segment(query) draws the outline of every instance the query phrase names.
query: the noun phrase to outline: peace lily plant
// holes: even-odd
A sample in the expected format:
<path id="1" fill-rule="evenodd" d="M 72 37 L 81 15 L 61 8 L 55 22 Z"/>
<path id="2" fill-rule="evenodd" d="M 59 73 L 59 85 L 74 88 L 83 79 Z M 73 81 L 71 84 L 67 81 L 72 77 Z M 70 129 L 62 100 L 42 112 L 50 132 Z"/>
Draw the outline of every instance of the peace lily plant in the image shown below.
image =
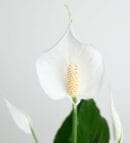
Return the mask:
<path id="1" fill-rule="evenodd" d="M 110 95 L 111 97 L 111 115 L 113 124 L 113 128 L 114 138 L 116 143 L 122 143 L 123 135 L 123 129 L 120 118 L 119 116 L 116 108 L 114 102 L 112 95 Z"/>
<path id="2" fill-rule="evenodd" d="M 18 127 L 18 128 L 24 132 L 24 133 L 32 136 L 34 140 L 35 143 L 38 143 L 38 140 L 34 130 L 33 127 L 32 121 L 29 115 L 23 111 L 17 108 L 8 101 L 7 99 L 3 98 L 4 101 L 13 119 L 15 123 Z"/>
<path id="3" fill-rule="evenodd" d="M 73 33 L 71 28 L 72 20 L 70 12 L 68 8 L 69 7 L 67 7 L 69 14 L 69 22 L 68 27 L 63 37 L 59 41 L 56 45 L 46 52 L 45 51 L 37 61 L 36 66 L 37 73 L 42 87 L 47 95 L 51 98 L 56 100 L 61 99 L 65 97 L 69 97 L 73 102 L 73 136 L 72 140 L 73 143 L 77 143 L 77 102 L 78 102 L 80 98 L 84 98 L 87 93 L 87 98 L 92 96 L 96 94 L 99 89 L 102 79 L 104 70 L 102 57 L 98 50 L 90 45 L 82 43 L 78 40 L 76 38 Z"/>
<path id="4" fill-rule="evenodd" d="M 64 99 L 62 98 L 67 98 L 72 102 L 73 108 L 71 113 L 66 119 L 59 130 L 53 143 L 109 143 L 109 128 L 106 121 L 100 114 L 99 110 L 96 105 L 96 103 L 92 100 L 87 100 L 90 98 L 94 98 L 99 92 L 101 86 L 104 73 L 104 66 L 102 57 L 99 51 L 91 45 L 80 42 L 75 36 L 72 31 L 72 19 L 71 14 L 68 7 L 66 6 L 69 16 L 69 20 L 67 29 L 65 33 L 55 46 L 50 49 L 42 54 L 38 59 L 36 63 L 36 69 L 37 73 L 41 86 L 47 95 L 51 98 L 55 100 Z M 28 134 L 32 135 L 35 143 L 38 143 L 38 140 L 34 131 L 33 127 L 32 122 L 28 114 L 18 109 L 7 100 L 8 99 L 3 98 L 6 105 L 13 119 L 18 127 L 24 132 Z M 113 99 L 111 97 L 111 114 L 113 123 L 114 133 L 116 135 L 115 139 L 115 143 L 122 143 L 122 134 L 123 132 L 121 122 L 118 114 L 114 105 Z M 89 125 L 92 124 L 92 126 Z"/>

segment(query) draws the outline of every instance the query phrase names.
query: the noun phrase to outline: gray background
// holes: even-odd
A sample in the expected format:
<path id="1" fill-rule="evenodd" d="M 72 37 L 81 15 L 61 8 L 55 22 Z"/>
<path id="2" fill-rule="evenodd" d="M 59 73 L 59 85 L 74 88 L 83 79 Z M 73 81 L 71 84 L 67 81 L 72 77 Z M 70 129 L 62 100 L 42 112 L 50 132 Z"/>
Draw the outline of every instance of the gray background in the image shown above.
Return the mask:
<path id="1" fill-rule="evenodd" d="M 126 143 L 130 142 L 130 138 L 129 134 L 130 130 L 130 126 L 129 122 L 130 118 L 130 96 L 130 74 L 130 7 L 130 0 L 72 0 L 68 1 L 58 0 L 0 0 L 0 94 L 8 98 L 13 104 L 29 113 L 33 120 L 35 129 L 41 142 L 51 143 L 55 132 L 63 119 L 68 113 L 71 107 L 70 103 L 67 99 L 58 101 L 54 101 L 50 99 L 45 95 L 40 86 L 36 75 L 35 66 L 35 62 L 42 51 L 51 47 L 60 37 L 64 33 L 67 23 L 67 16 L 63 4 L 68 3 L 73 14 L 73 28 L 77 36 L 82 41 L 92 43 L 100 50 L 104 58 L 110 82 L 113 88 L 116 105 L 122 120 L 124 128 L 124 142 Z M 0 102 L 0 143 L 33 143 L 31 137 L 26 135 L 16 127 L 4 105 L 3 102 Z"/>

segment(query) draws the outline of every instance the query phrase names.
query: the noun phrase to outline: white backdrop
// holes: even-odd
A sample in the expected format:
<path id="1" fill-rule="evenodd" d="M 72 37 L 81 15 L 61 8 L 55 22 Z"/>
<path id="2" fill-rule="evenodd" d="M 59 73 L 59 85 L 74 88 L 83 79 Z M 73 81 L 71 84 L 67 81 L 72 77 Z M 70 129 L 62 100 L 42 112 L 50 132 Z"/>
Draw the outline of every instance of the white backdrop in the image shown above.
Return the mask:
<path id="1" fill-rule="evenodd" d="M 130 127 L 130 84 L 130 38 L 130 0 L 71 0 L 67 1 L 59 0 L 0 0 L 0 94 L 8 98 L 10 101 L 30 114 L 33 120 L 35 128 L 41 142 L 51 143 L 55 132 L 63 119 L 68 113 L 71 107 L 71 105 L 67 99 L 54 102 L 45 95 L 40 86 L 36 75 L 35 66 L 35 61 L 42 51 L 49 48 L 58 40 L 65 30 L 67 23 L 67 16 L 64 7 L 64 3 L 69 3 L 73 16 L 73 28 L 77 36 L 82 41 L 91 43 L 97 47 L 102 53 L 109 75 L 109 79 L 113 88 L 116 105 L 122 120 L 124 128 L 124 143 L 130 142 L 130 135 L 129 137 Z M 0 102 L 0 143 L 33 143 L 31 137 L 24 134 L 16 127 L 4 105 L 3 102 Z"/>

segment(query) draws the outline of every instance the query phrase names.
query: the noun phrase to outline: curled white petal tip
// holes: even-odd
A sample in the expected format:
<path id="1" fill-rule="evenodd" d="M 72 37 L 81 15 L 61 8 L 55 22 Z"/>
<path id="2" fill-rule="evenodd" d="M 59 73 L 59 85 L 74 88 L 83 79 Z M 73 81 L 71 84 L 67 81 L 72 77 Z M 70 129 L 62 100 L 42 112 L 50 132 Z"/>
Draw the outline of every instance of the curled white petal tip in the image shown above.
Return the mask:
<path id="1" fill-rule="evenodd" d="M 114 137 L 116 141 L 116 143 L 122 143 L 123 131 L 123 129 L 121 121 L 118 113 L 115 107 L 114 102 L 111 96 L 111 112 L 113 124 L 113 128 L 114 132 L 113 130 L 114 134 Z"/>
<path id="2" fill-rule="evenodd" d="M 4 99 L 4 101 L 13 119 L 15 123 L 19 128 L 20 129 L 27 134 L 31 134 L 31 128 L 30 127 L 32 126 L 32 122 L 29 116 L 29 115 L 18 109 L 13 105 L 6 99 Z"/>
<path id="3" fill-rule="evenodd" d="M 72 16 L 68 5 L 66 4 L 64 4 L 64 6 L 67 10 L 68 14 L 68 21 L 69 27 L 71 25 L 72 21 Z"/>

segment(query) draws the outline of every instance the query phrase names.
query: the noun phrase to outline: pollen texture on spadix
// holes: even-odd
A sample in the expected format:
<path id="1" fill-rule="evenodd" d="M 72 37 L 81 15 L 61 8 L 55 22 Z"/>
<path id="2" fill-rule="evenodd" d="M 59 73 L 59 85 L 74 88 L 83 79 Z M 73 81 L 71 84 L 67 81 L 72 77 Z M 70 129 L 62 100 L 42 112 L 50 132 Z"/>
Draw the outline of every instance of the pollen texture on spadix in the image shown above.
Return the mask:
<path id="1" fill-rule="evenodd" d="M 73 64 L 69 64 L 71 65 L 68 65 L 67 72 L 67 90 L 68 94 L 72 97 L 74 97 L 78 96 L 79 92 L 79 76 L 78 69 L 77 65 Z"/>

